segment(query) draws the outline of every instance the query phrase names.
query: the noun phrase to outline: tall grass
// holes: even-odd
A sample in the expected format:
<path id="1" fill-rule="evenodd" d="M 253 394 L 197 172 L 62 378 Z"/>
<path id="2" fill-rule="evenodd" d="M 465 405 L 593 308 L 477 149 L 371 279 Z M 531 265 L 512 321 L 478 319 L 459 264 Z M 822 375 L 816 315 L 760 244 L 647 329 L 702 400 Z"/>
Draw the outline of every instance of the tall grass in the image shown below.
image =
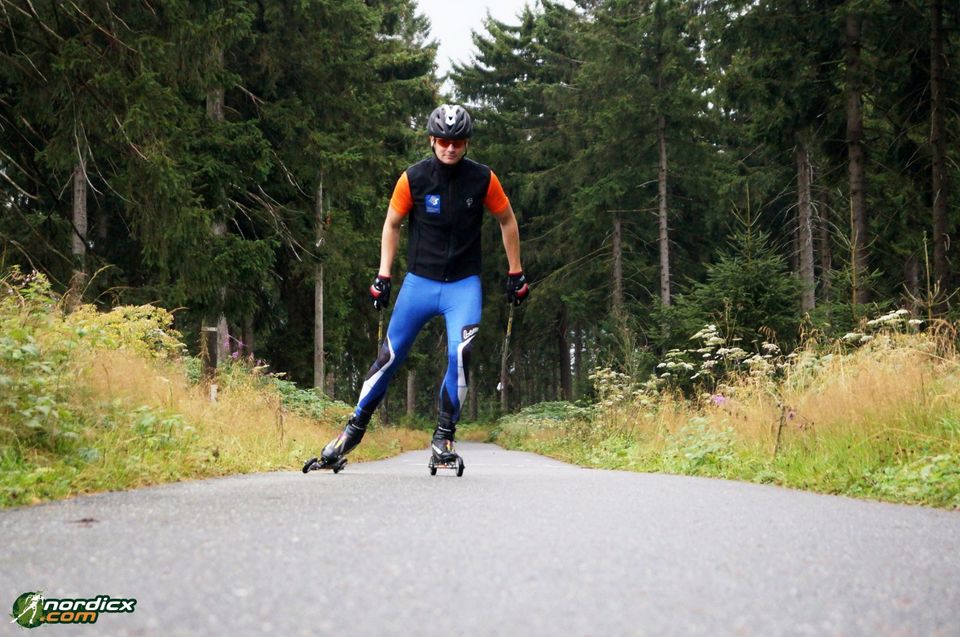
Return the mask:
<path id="1" fill-rule="evenodd" d="M 500 422 L 498 439 L 507 445 L 546 453 L 571 461 L 592 466 L 734 478 L 836 493 L 960 509 L 960 360 L 956 348 L 956 330 L 942 323 L 919 332 L 902 317 L 900 321 L 882 321 L 867 333 L 830 343 L 810 342 L 789 356 L 734 353 L 734 362 L 707 365 L 708 370 L 724 369 L 720 374 L 703 374 L 703 367 L 674 365 L 659 377 L 640 382 L 604 369 L 594 375 L 599 402 L 550 419 L 543 413 L 564 411 L 556 405 L 539 406 Z M 708 361 L 730 352 L 721 347 L 700 356 Z"/>
<path id="2" fill-rule="evenodd" d="M 274 469 L 298 470 L 306 458 L 315 454 L 338 432 L 351 409 L 241 362 L 229 364 L 218 372 L 218 401 L 211 402 L 206 388 L 198 379 L 196 360 L 187 357 L 167 311 L 150 306 L 117 308 L 104 314 L 87 305 L 67 314 L 43 277 L 12 271 L 0 279 L 0 506 L 20 505 L 96 491 L 120 489 L 186 479 Z M 407 449 L 427 447 L 426 432 L 383 428 L 372 430 L 352 455 L 353 460 L 378 459 Z"/>

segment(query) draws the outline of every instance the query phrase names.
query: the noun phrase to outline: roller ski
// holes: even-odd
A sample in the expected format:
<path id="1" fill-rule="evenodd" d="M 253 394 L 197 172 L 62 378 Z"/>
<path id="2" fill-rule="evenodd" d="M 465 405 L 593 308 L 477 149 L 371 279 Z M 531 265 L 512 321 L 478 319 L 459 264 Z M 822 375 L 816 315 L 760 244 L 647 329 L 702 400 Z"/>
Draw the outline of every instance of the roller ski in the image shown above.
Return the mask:
<path id="1" fill-rule="evenodd" d="M 347 454 L 360 443 L 366 428 L 357 425 L 354 418 L 351 418 L 344 430 L 323 449 L 321 456 L 312 458 L 303 465 L 303 473 L 308 473 L 315 470 L 331 470 L 335 474 L 339 473 L 347 463 Z"/>
<path id="2" fill-rule="evenodd" d="M 347 463 L 347 458 L 344 457 L 331 463 L 324 462 L 322 458 L 313 457 L 304 464 L 303 469 L 303 473 L 308 473 L 315 470 L 331 470 L 336 474 L 340 472 Z"/>
<path id="3" fill-rule="evenodd" d="M 438 469 L 446 469 L 455 470 L 458 477 L 463 475 L 465 467 L 463 460 L 455 451 L 454 442 L 451 440 L 435 438 L 431 445 L 431 456 L 428 462 L 428 467 L 431 475 L 436 475 Z"/>

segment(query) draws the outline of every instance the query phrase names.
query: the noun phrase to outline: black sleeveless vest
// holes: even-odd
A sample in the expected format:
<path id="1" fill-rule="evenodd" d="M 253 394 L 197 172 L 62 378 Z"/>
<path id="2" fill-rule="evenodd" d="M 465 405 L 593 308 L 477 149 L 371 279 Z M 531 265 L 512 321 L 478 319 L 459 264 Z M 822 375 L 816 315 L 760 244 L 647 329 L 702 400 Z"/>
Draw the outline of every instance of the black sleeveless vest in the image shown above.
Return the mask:
<path id="1" fill-rule="evenodd" d="M 466 158 L 451 167 L 444 164 L 433 156 L 409 167 L 406 172 L 414 207 L 409 216 L 408 271 L 432 280 L 453 281 L 481 273 L 481 232 L 484 210 L 484 201 L 491 178 L 491 168 Z"/>

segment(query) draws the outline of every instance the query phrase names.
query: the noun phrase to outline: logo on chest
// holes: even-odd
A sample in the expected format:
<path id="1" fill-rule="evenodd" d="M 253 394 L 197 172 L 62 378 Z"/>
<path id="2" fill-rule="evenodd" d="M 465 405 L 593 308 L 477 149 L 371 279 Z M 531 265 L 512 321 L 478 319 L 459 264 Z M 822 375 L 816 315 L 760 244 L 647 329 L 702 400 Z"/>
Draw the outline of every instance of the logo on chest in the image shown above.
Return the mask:
<path id="1" fill-rule="evenodd" d="M 441 210 L 441 197 L 437 194 L 427 194 L 425 197 L 425 209 L 427 213 L 434 214 L 440 214 Z"/>

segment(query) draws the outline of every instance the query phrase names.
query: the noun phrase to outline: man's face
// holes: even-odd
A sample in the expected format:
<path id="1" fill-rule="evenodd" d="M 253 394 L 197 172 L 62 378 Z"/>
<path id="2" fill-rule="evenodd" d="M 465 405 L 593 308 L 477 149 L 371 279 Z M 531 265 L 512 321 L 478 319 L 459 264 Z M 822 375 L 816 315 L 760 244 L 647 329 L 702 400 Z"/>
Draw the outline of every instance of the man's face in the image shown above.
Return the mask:
<path id="1" fill-rule="evenodd" d="M 451 165 L 455 164 L 461 160 L 465 154 L 467 149 L 468 140 L 449 140 L 430 136 L 431 145 L 438 159 L 443 163 L 447 165 Z"/>

